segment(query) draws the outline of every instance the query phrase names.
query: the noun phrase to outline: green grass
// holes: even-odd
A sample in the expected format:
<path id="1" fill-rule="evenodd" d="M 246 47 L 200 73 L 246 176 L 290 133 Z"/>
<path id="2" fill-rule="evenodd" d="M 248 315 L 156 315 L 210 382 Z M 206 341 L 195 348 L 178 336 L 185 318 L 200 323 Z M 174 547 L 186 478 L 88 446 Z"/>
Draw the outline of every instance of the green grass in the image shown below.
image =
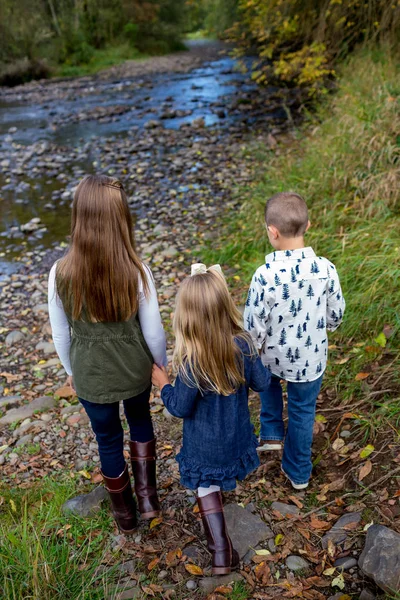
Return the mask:
<path id="1" fill-rule="evenodd" d="M 400 356 L 399 341 L 400 319 L 400 238 L 399 234 L 400 200 L 400 62 L 386 49 L 360 50 L 342 69 L 337 91 L 329 97 L 294 135 L 281 142 L 278 154 L 255 143 L 247 145 L 245 153 L 254 165 L 254 178 L 247 187 L 234 190 L 234 194 L 244 199 L 242 208 L 225 222 L 219 247 L 208 250 L 207 260 L 231 266 L 239 265 L 244 297 L 247 284 L 256 268 L 263 263 L 264 255 L 273 249 L 269 247 L 265 230 L 263 213 L 266 200 L 277 191 L 292 190 L 305 196 L 310 211 L 311 229 L 306 235 L 306 244 L 313 246 L 317 254 L 326 256 L 337 266 L 347 304 L 344 321 L 338 331 L 330 336 L 331 351 L 326 384 L 334 387 L 340 399 L 346 403 L 362 393 L 363 382 L 355 380 L 355 374 L 380 364 L 379 372 L 392 364 L 376 389 L 400 388 L 399 372 L 394 367 Z M 370 407 L 376 418 L 391 421 L 399 429 L 400 417 L 397 398 L 391 394 L 373 399 Z M 375 340 L 385 325 L 390 325 L 392 333 L 384 349 Z"/>
<path id="2" fill-rule="evenodd" d="M 59 66 L 55 74 L 62 77 L 69 76 L 81 76 L 93 74 L 112 66 L 120 64 L 128 60 L 135 60 L 147 58 L 147 55 L 141 53 L 128 43 L 124 43 L 114 46 L 109 46 L 103 49 L 96 49 L 88 63 L 78 65 L 65 63 Z"/>
<path id="3" fill-rule="evenodd" d="M 33 599 L 38 600 L 52 600 L 57 597 L 66 600 L 99 600 L 109 596 L 118 578 L 114 568 L 110 565 L 110 531 L 113 526 L 109 510 L 103 509 L 96 518 L 82 519 L 72 516 L 63 516 L 60 511 L 62 503 L 70 497 L 83 491 L 78 489 L 73 479 L 67 478 L 57 482 L 45 477 L 38 486 L 27 489 L 0 489 L 0 597 L 9 600 Z"/>

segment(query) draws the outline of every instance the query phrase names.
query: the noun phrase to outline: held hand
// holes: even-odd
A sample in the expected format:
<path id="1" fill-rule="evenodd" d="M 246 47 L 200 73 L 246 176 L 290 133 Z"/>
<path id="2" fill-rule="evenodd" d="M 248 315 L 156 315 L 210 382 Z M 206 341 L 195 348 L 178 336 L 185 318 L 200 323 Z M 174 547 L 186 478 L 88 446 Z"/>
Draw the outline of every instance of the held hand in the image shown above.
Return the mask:
<path id="1" fill-rule="evenodd" d="M 152 373 L 152 381 L 153 385 L 159 387 L 161 391 L 165 384 L 166 385 L 170 383 L 166 368 L 164 367 L 159 367 L 155 364 L 153 364 Z"/>

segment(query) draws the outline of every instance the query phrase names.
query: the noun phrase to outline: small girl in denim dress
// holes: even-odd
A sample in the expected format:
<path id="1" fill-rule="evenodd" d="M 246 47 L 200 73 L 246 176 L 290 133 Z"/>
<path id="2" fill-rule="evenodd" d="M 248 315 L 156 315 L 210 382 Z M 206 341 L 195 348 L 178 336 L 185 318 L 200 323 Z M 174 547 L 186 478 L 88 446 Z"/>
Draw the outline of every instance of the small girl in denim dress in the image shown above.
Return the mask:
<path id="1" fill-rule="evenodd" d="M 178 373 L 174 387 L 170 384 L 166 369 L 153 365 L 153 384 L 160 388 L 163 401 L 170 414 L 183 419 L 183 443 L 178 458 L 182 486 L 198 490 L 198 503 L 209 549 L 212 555 L 212 574 L 226 574 L 238 566 L 239 558 L 231 543 L 224 519 L 221 490 L 233 490 L 236 486 L 236 480 L 241 480 L 258 467 L 257 440 L 251 423 L 248 402 L 249 387 L 258 392 L 266 389 L 269 384 L 270 376 L 255 351 L 249 335 L 243 330 L 241 316 L 234 304 L 219 265 L 206 269 L 205 265 L 197 264 L 192 266 L 192 276 L 183 281 L 177 297 L 174 324 L 176 343 L 174 358 Z"/>

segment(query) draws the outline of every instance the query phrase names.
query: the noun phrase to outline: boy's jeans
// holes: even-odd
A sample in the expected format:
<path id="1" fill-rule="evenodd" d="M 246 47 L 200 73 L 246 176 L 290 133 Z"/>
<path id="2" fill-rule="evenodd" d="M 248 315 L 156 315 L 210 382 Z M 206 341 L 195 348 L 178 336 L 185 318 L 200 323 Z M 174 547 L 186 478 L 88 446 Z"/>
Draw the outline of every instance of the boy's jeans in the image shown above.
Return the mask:
<path id="1" fill-rule="evenodd" d="M 317 397 L 321 387 L 323 376 L 311 382 L 287 382 L 288 402 L 288 425 L 286 435 L 282 416 L 283 408 L 282 389 L 279 377 L 272 375 L 269 388 L 265 391 L 260 393 L 261 405 L 260 421 L 261 425 L 260 440 L 277 440 L 282 441 L 285 437 L 282 465 L 283 470 L 294 483 L 301 484 L 308 482 L 312 471 L 311 450 Z"/>

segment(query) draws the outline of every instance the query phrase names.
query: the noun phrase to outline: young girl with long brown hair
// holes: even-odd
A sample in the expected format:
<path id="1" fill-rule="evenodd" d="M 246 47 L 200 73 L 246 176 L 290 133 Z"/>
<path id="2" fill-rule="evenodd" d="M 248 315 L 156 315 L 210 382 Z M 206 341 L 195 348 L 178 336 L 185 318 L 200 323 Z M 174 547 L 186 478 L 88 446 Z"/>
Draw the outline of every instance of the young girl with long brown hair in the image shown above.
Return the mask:
<path id="1" fill-rule="evenodd" d="M 270 378 L 269 372 L 264 368 L 253 346 L 249 335 L 243 330 L 241 317 L 231 298 L 226 282 L 218 265 L 206 269 L 205 264 L 192 265 L 192 276 L 183 281 L 177 297 L 174 324 L 176 343 L 174 358 L 178 372 L 174 386 L 170 385 L 166 369 L 153 365 L 153 384 L 161 388 L 161 397 L 170 414 L 183 419 L 183 441 L 181 450 L 177 457 L 180 467 L 181 483 L 191 489 L 197 489 L 199 509 L 212 558 L 212 574 L 226 574 L 238 566 L 239 558 L 231 543 L 226 527 L 223 511 L 221 490 L 233 490 L 236 486 L 236 480 L 242 480 L 259 465 L 257 450 L 258 443 L 251 424 L 248 403 L 249 387 L 256 391 L 261 391 L 267 388 Z"/>
<path id="2" fill-rule="evenodd" d="M 140 513 L 143 518 L 154 518 L 160 511 L 156 485 L 156 462 L 154 433 L 150 413 L 149 401 L 153 363 L 166 366 L 166 344 L 151 270 L 141 262 L 136 253 L 132 230 L 132 220 L 125 192 L 120 182 L 107 176 L 89 175 L 81 181 L 75 192 L 72 209 L 71 243 L 67 254 L 53 265 L 49 278 L 49 313 L 56 350 L 74 388 L 88 415 L 98 443 L 102 473 L 106 488 L 110 494 L 114 516 L 121 531 L 130 534 L 137 525 L 136 509 L 127 465 L 123 453 L 123 432 L 118 403 L 122 400 L 130 430 L 130 445 L 132 468 Z"/>

